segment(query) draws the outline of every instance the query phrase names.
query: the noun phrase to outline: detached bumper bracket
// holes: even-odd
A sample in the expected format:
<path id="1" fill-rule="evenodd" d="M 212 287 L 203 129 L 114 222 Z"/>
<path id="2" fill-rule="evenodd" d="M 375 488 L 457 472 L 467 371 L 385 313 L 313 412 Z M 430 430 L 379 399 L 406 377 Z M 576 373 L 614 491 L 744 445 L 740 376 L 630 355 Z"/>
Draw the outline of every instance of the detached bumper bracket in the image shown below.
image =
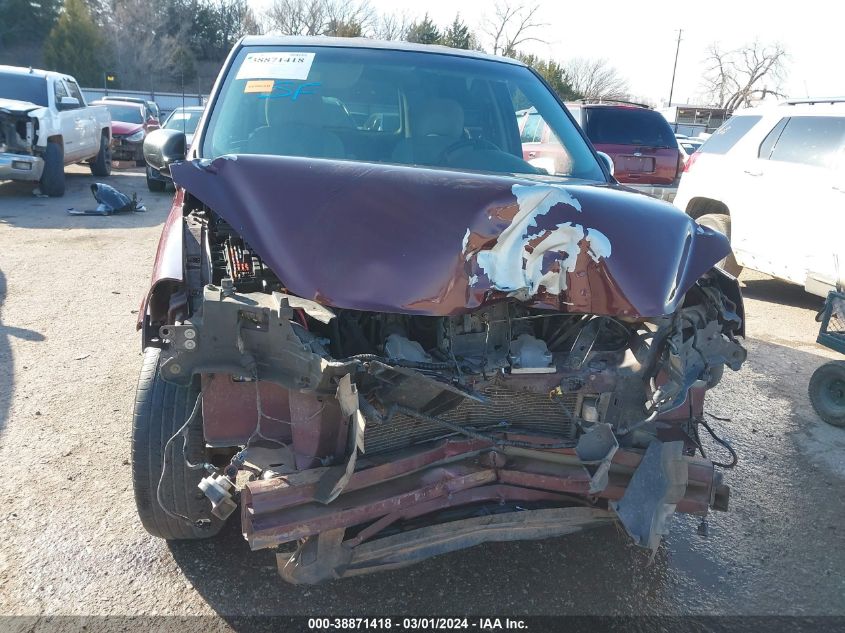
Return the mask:
<path id="1" fill-rule="evenodd" d="M 635 472 L 625 493 L 618 502 L 611 502 L 611 508 L 616 511 L 626 530 L 637 545 L 656 550 L 662 535 L 668 534 L 668 525 L 678 502 L 684 497 L 688 482 L 688 465 L 682 454 L 683 442 L 652 442 Z"/>

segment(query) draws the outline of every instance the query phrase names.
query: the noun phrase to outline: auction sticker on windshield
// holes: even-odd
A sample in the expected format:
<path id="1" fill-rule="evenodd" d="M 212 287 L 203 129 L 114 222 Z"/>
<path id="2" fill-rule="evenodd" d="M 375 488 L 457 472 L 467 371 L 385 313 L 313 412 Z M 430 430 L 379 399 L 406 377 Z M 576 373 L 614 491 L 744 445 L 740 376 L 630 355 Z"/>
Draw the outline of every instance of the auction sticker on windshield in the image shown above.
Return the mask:
<path id="1" fill-rule="evenodd" d="M 265 53 L 248 53 L 245 58 L 237 74 L 235 79 L 285 79 L 302 80 L 307 79 L 315 54 L 304 52 L 269 52 Z"/>

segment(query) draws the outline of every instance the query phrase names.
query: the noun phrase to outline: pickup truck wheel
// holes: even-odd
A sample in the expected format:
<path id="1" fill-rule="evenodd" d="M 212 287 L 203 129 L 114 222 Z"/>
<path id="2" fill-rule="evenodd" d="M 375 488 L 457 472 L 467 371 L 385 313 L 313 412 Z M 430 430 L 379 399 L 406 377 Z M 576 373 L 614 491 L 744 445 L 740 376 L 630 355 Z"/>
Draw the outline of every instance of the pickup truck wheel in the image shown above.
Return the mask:
<path id="1" fill-rule="evenodd" d="M 160 349 L 146 348 L 136 393 L 132 430 L 132 474 L 136 507 L 143 526 L 153 536 L 169 540 L 200 539 L 215 536 L 225 523 L 211 514 L 211 505 L 197 485 L 206 473 L 203 469 L 193 470 L 188 467 L 185 457 L 193 463 L 203 461 L 204 443 L 202 424 L 200 394 L 197 384 L 181 386 L 164 381 L 159 374 Z M 196 409 L 195 415 L 185 430 L 186 437 L 177 434 Z M 181 515 L 190 520 L 183 520 L 170 515 Z M 161 501 L 170 513 L 165 511 L 159 501 L 159 488 Z M 167 442 L 175 436 L 173 440 L 165 453 Z M 162 466 L 166 466 L 162 477 Z"/>
<path id="2" fill-rule="evenodd" d="M 812 406 L 822 420 L 834 426 L 845 427 L 845 361 L 831 361 L 817 368 L 813 374 L 809 383 L 808 391 Z"/>
<path id="3" fill-rule="evenodd" d="M 166 182 L 162 180 L 155 179 L 152 175 L 152 168 L 148 165 L 146 168 L 146 180 L 148 188 L 151 192 L 161 192 L 165 191 L 166 186 Z"/>
<path id="4" fill-rule="evenodd" d="M 52 197 L 60 197 L 64 195 L 65 191 L 65 183 L 63 146 L 56 142 L 48 141 L 44 156 L 44 169 L 41 177 L 39 186 L 42 193 Z"/>
<path id="5" fill-rule="evenodd" d="M 722 214 L 707 214 L 699 217 L 696 221 L 701 225 L 723 234 L 730 240 L 731 234 L 731 225 L 730 216 Z M 737 262 L 732 252 L 731 254 L 716 264 L 726 272 L 735 277 L 739 277 L 743 269 Z"/>
<path id="6" fill-rule="evenodd" d="M 95 158 L 91 161 L 89 166 L 92 174 L 99 177 L 105 177 L 110 176 L 112 167 L 111 150 L 109 144 L 108 135 L 104 134 L 101 137 L 99 151 Z"/>

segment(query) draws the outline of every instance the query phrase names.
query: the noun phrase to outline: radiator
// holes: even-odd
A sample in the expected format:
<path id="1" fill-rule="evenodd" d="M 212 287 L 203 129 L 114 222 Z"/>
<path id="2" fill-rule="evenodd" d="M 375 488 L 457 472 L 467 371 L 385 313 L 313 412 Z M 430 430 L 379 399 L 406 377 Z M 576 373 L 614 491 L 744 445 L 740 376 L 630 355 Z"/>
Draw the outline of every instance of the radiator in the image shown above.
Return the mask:
<path id="1" fill-rule="evenodd" d="M 572 420 L 577 404 L 577 394 L 565 394 L 552 400 L 547 394 L 516 390 L 509 387 L 498 379 L 479 392 L 490 400 L 485 404 L 468 399 L 458 406 L 437 416 L 452 423 L 477 429 L 525 431 L 538 433 L 564 439 L 572 439 L 575 435 L 575 427 Z M 366 425 L 364 441 L 365 454 L 372 455 L 409 447 L 415 444 L 453 434 L 449 429 L 441 425 L 397 413 L 387 423 Z"/>

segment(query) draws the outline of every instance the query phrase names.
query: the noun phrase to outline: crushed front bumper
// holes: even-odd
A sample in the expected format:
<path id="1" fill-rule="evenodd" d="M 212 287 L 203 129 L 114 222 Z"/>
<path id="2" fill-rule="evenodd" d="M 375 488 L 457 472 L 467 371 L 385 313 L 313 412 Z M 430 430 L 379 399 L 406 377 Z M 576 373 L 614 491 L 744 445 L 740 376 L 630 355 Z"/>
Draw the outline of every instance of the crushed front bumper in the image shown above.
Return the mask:
<path id="1" fill-rule="evenodd" d="M 39 181 L 41 177 L 44 167 L 44 160 L 40 157 L 26 154 L 4 153 L 0 153 L 0 180 Z"/>
<path id="2" fill-rule="evenodd" d="M 241 494 L 243 534 L 252 549 L 271 548 L 294 541 L 302 541 L 294 554 L 278 554 L 279 571 L 289 582 L 308 583 L 411 564 L 424 558 L 486 542 L 557 536 L 621 520 L 625 528 L 638 544 L 652 547 L 666 531 L 673 510 L 703 516 L 711 509 L 727 510 L 729 490 L 709 460 L 681 455 L 679 443 L 653 443 L 647 451 L 618 449 L 603 470 L 599 460 L 581 460 L 576 449 L 530 449 L 495 446 L 477 439 L 451 439 L 422 450 L 408 451 L 352 473 L 343 491 L 331 504 L 318 502 L 322 479 L 331 479 L 331 468 L 317 468 L 282 477 L 248 482 Z M 483 513 L 447 523 L 423 520 L 448 509 L 498 502 L 501 513 Z M 510 440 L 527 439 L 508 433 Z"/>
<path id="3" fill-rule="evenodd" d="M 144 161 L 143 148 L 143 141 L 139 142 L 131 142 L 122 137 L 116 136 L 113 141 L 112 148 L 112 159 L 122 161 Z"/>

